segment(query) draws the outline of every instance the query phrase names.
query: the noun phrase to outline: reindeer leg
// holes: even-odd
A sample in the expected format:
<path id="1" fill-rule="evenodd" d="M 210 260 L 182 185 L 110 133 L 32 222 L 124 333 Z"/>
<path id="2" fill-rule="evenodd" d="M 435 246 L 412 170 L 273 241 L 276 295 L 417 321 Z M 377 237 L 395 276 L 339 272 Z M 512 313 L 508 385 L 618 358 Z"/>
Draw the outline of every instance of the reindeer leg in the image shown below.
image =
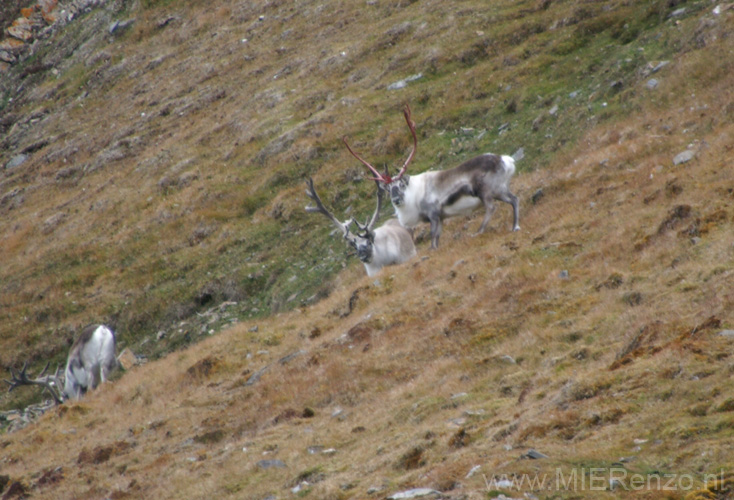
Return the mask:
<path id="1" fill-rule="evenodd" d="M 486 229 L 496 208 L 496 207 L 492 199 L 486 200 L 485 198 L 484 202 L 485 206 L 485 214 L 482 222 L 477 234 L 482 234 Z"/>
<path id="2" fill-rule="evenodd" d="M 441 219 L 439 215 L 434 213 L 430 218 L 431 232 L 431 249 L 438 249 L 439 240 L 442 230 L 442 224 Z"/>
<path id="3" fill-rule="evenodd" d="M 519 202 L 518 197 L 508 191 L 500 196 L 499 199 L 511 205 L 513 209 L 513 231 L 520 231 L 519 220 Z"/>

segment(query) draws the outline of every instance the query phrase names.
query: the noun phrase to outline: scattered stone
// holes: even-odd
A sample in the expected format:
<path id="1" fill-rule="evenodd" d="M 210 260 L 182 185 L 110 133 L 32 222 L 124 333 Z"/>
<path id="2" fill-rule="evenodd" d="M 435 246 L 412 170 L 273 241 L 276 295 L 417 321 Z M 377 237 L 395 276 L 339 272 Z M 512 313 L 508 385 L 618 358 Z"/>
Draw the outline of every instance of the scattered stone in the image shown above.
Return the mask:
<path id="1" fill-rule="evenodd" d="M 510 364 L 517 364 L 516 360 L 511 356 L 506 354 L 500 357 L 501 360 Z"/>
<path id="2" fill-rule="evenodd" d="M 467 423 L 467 419 L 465 418 L 455 418 L 449 420 L 449 425 L 453 426 L 460 427 Z"/>
<path id="3" fill-rule="evenodd" d="M 286 464 L 280 460 L 276 459 L 269 460 L 262 460 L 257 462 L 256 467 L 263 469 L 267 469 L 276 468 L 278 469 L 287 468 Z"/>
<path id="4" fill-rule="evenodd" d="M 481 465 L 477 465 L 473 467 L 472 467 L 465 477 L 465 479 L 468 479 L 475 475 L 481 468 Z"/>
<path id="5" fill-rule="evenodd" d="M 416 80 L 423 78 L 423 73 L 419 73 L 410 76 L 402 80 L 393 83 L 387 86 L 387 90 L 396 90 L 401 89 L 407 87 L 407 84 Z"/>
<path id="6" fill-rule="evenodd" d="M 261 369 L 251 375 L 245 383 L 245 386 L 248 386 L 253 385 L 259 381 L 261 377 L 270 367 L 270 365 L 267 365 Z"/>
<path id="7" fill-rule="evenodd" d="M 513 160 L 518 161 L 522 160 L 525 155 L 523 146 L 518 149 L 512 155 Z"/>
<path id="8" fill-rule="evenodd" d="M 544 192 L 542 188 L 539 188 L 531 197 L 531 201 L 534 205 L 538 203 L 544 196 Z"/>
<path id="9" fill-rule="evenodd" d="M 652 72 L 655 73 L 659 71 L 669 64 L 671 62 L 669 61 L 662 61 L 652 68 Z"/>
<path id="10" fill-rule="evenodd" d="M 15 156 L 5 165 L 5 169 L 10 169 L 15 168 L 23 164 L 28 158 L 28 156 L 24 154 L 20 154 Z"/>
<path id="11" fill-rule="evenodd" d="M 658 79 L 652 78 L 651 79 L 647 81 L 646 86 L 648 89 L 653 90 L 658 87 L 659 83 Z"/>
<path id="12" fill-rule="evenodd" d="M 680 17 L 686 14 L 687 10 L 686 8 L 679 8 L 672 12 L 670 15 L 671 18 L 678 17 Z"/>
<path id="13" fill-rule="evenodd" d="M 554 105 L 549 111 L 548 113 L 552 116 L 554 116 L 558 113 L 559 107 L 556 105 Z"/>
<path id="14" fill-rule="evenodd" d="M 549 458 L 548 456 L 544 454 L 533 449 L 531 449 L 526 453 L 521 456 L 521 458 L 534 459 L 532 460 L 539 459 Z"/>
<path id="15" fill-rule="evenodd" d="M 303 350 L 299 350 L 295 352 L 285 356 L 278 361 L 279 364 L 284 365 L 288 363 L 294 359 L 302 355 L 307 354 L 307 352 Z"/>
<path id="16" fill-rule="evenodd" d="M 562 270 L 559 274 L 559 278 L 562 279 L 569 279 L 569 274 L 568 270 Z"/>
<path id="17" fill-rule="evenodd" d="M 312 455 L 320 453 L 324 450 L 324 447 L 320 445 L 313 445 L 315 446 L 310 446 L 307 448 L 307 452 Z"/>
<path id="18" fill-rule="evenodd" d="M 122 21 L 115 21 L 111 23 L 108 29 L 109 34 L 113 35 L 119 35 L 132 25 L 135 21 L 135 19 L 130 19 Z"/>
<path id="19" fill-rule="evenodd" d="M 300 484 L 290 490 L 293 494 L 297 494 L 309 487 L 311 485 L 306 481 L 302 481 Z"/>
<path id="20" fill-rule="evenodd" d="M 674 165 L 678 165 L 683 164 L 688 162 L 694 158 L 695 154 L 692 150 L 687 150 L 680 153 L 674 157 L 673 161 Z"/>
<path id="21" fill-rule="evenodd" d="M 572 91 L 574 92 L 569 93 L 569 98 L 574 99 L 579 96 L 580 92 L 581 91 Z"/>
<path id="22" fill-rule="evenodd" d="M 717 334 L 720 336 L 722 336 L 727 338 L 734 339 L 734 330 L 723 330 Z"/>
<path id="23" fill-rule="evenodd" d="M 424 488 L 417 488 L 393 494 L 386 499 L 389 500 L 399 500 L 417 498 L 433 496 L 438 497 L 442 495 L 441 492 L 432 489 Z"/>
<path id="24" fill-rule="evenodd" d="M 43 222 L 42 227 L 42 234 L 48 234 L 54 231 L 55 228 L 66 218 L 66 214 L 62 212 L 53 215 L 49 217 Z"/>
<path id="25" fill-rule="evenodd" d="M 133 366 L 145 363 L 145 359 L 134 354 L 129 348 L 125 348 L 121 354 L 117 358 L 118 362 L 124 370 L 130 370 Z"/>

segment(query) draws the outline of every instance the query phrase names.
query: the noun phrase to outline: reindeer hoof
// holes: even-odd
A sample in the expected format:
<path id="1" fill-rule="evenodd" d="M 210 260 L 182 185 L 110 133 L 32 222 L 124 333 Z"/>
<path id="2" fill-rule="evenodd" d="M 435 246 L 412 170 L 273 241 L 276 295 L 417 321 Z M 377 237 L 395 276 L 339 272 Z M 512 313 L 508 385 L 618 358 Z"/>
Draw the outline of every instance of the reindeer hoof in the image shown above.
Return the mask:
<path id="1" fill-rule="evenodd" d="M 519 230 L 521 229 L 520 226 L 516 226 L 513 228 L 513 232 L 521 231 Z"/>

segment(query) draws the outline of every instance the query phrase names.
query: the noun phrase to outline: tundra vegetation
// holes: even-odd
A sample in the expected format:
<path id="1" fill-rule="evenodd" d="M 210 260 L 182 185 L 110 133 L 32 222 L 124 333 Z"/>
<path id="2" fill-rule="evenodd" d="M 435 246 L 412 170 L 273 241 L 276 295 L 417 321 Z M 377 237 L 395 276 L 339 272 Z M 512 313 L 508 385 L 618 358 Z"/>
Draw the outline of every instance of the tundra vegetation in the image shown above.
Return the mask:
<path id="1" fill-rule="evenodd" d="M 0 365 L 17 367 L 30 358 L 29 374 L 63 362 L 79 327 L 93 321 L 112 325 L 120 345 L 151 359 L 76 403 L 60 406 L 20 431 L 0 435 L 3 493 L 36 498 L 181 498 L 288 498 L 383 498 L 415 487 L 435 489 L 452 498 L 517 497 L 520 492 L 488 488 L 492 478 L 565 474 L 620 466 L 631 475 L 673 474 L 695 490 L 535 491 L 538 498 L 726 498 L 732 467 L 732 303 L 734 188 L 730 164 L 733 133 L 732 9 L 707 1 L 499 1 L 417 2 L 114 1 L 108 0 L 41 40 L 0 78 Z M 439 249 L 430 253 L 427 228 L 416 231 L 419 258 L 369 279 L 358 259 L 345 259 L 343 242 L 311 227 L 313 216 L 304 212 L 303 178 L 319 179 L 319 193 L 331 206 L 363 220 L 374 208 L 374 186 L 339 141 L 343 135 L 376 166 L 399 167 L 411 149 L 404 123 L 394 118 L 407 102 L 412 108 L 421 142 L 410 171 L 450 168 L 486 150 L 507 155 L 524 148 L 511 187 L 522 202 L 522 232 L 509 232 L 511 213 L 497 209 L 489 232 L 470 238 L 484 214 L 446 220 Z M 40 391 L 17 389 L 1 400 L 5 410 L 25 407 Z M 126 29 L 109 33 L 113 21 L 132 21 Z M 532 449 L 548 458 L 524 459 Z"/>

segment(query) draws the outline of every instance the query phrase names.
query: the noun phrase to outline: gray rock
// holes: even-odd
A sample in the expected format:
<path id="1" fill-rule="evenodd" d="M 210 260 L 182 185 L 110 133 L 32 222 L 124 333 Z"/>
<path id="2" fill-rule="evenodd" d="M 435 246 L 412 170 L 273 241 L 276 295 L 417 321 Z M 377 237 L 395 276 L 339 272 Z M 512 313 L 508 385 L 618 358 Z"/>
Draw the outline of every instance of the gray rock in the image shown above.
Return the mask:
<path id="1" fill-rule="evenodd" d="M 720 336 L 724 336 L 723 337 L 734 339 L 734 330 L 723 330 L 717 334 Z"/>
<path id="2" fill-rule="evenodd" d="M 108 29 L 109 34 L 113 35 L 119 35 L 128 28 L 135 22 L 135 18 L 122 21 L 115 21 L 111 23 Z"/>
<path id="3" fill-rule="evenodd" d="M 564 279 L 568 279 L 569 277 L 569 272 L 566 270 L 562 270 L 559 274 L 559 278 Z"/>
<path id="4" fill-rule="evenodd" d="M 0 61 L 11 63 L 11 64 L 16 62 L 16 57 L 12 54 L 9 52 L 4 50 L 0 50 Z"/>
<path id="5" fill-rule="evenodd" d="M 280 468 L 287 468 L 286 464 L 280 460 L 276 459 L 270 460 L 262 460 L 257 462 L 256 466 L 261 469 Z"/>
<path id="6" fill-rule="evenodd" d="M 657 64 L 657 65 L 653 67 L 652 72 L 655 73 L 659 71 L 669 64 L 671 62 L 669 61 L 662 61 Z"/>
<path id="7" fill-rule="evenodd" d="M 501 356 L 500 355 L 500 360 L 510 364 L 517 364 L 516 360 L 511 356 L 506 354 Z"/>
<path id="8" fill-rule="evenodd" d="M 519 149 L 515 151 L 516 152 L 512 154 L 512 158 L 517 162 L 523 159 L 525 155 L 524 149 L 525 148 L 521 147 Z"/>
<path id="9" fill-rule="evenodd" d="M 544 196 L 544 192 L 542 188 L 540 188 L 532 195 L 531 200 L 532 204 L 534 205 L 538 203 Z"/>
<path id="10" fill-rule="evenodd" d="M 417 74 L 412 75 L 402 80 L 393 83 L 387 86 L 387 90 L 396 90 L 401 89 L 406 87 L 408 83 L 423 78 L 422 72 Z"/>
<path id="11" fill-rule="evenodd" d="M 23 164 L 28 158 L 28 156 L 24 154 L 20 154 L 15 156 L 5 165 L 5 169 L 11 169 L 19 166 Z"/>
<path id="12" fill-rule="evenodd" d="M 268 365 L 263 368 L 252 374 L 245 383 L 245 386 L 249 386 L 253 385 L 259 381 L 261 377 L 270 367 L 270 365 Z"/>
<path id="13" fill-rule="evenodd" d="M 647 81 L 646 86 L 648 89 L 652 90 L 658 87 L 659 83 L 658 79 L 652 78 L 651 79 Z"/>
<path id="14" fill-rule="evenodd" d="M 42 234 L 48 234 L 52 232 L 55 228 L 65 220 L 67 214 L 60 212 L 49 217 L 43 222 L 42 229 Z"/>
<path id="15" fill-rule="evenodd" d="M 386 499 L 391 500 L 397 500 L 417 498 L 433 496 L 436 497 L 441 496 L 440 492 L 432 489 L 424 488 L 417 488 L 393 494 Z"/>
<path id="16" fill-rule="evenodd" d="M 303 350 L 299 350 L 295 352 L 285 356 L 282 358 L 278 360 L 279 364 L 284 365 L 296 358 L 307 353 L 307 352 Z"/>
<path id="17" fill-rule="evenodd" d="M 691 150 L 687 150 L 680 153 L 674 157 L 673 161 L 674 165 L 678 165 L 686 163 L 693 159 L 695 156 L 695 152 Z"/>
<path id="18" fill-rule="evenodd" d="M 539 459 L 548 458 L 548 456 L 544 454 L 533 449 L 532 449 L 525 453 L 522 457 L 522 458 L 535 459 Z"/>

